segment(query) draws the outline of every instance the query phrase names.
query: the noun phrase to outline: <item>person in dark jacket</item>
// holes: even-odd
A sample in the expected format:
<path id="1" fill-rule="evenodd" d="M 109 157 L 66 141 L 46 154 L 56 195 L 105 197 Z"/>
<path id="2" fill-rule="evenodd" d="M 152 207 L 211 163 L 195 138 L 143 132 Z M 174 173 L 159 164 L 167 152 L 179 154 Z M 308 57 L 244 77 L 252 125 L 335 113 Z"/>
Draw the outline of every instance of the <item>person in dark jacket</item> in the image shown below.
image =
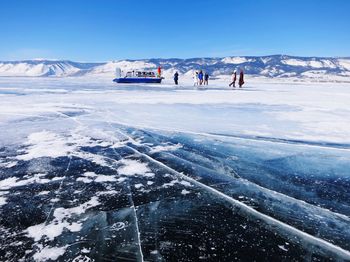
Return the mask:
<path id="1" fill-rule="evenodd" d="M 236 70 L 235 70 L 232 75 L 232 82 L 228 85 L 231 86 L 235 87 L 236 79 L 237 79 L 237 75 Z"/>
<path id="2" fill-rule="evenodd" d="M 243 70 L 240 70 L 239 83 L 239 87 L 241 88 L 243 86 L 244 82 L 244 75 Z"/>
<path id="3" fill-rule="evenodd" d="M 205 72 L 204 77 L 204 85 L 208 85 L 209 75 L 207 72 Z"/>
<path id="4" fill-rule="evenodd" d="M 178 85 L 178 77 L 179 75 L 177 71 L 176 71 L 174 75 L 174 79 L 175 85 Z"/>

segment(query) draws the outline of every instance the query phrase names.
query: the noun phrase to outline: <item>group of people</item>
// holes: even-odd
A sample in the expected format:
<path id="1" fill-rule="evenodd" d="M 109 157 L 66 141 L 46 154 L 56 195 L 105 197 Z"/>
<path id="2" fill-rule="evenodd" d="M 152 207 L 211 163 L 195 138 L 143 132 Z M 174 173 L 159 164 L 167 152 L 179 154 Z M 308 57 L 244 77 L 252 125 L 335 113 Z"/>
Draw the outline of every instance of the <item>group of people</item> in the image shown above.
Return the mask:
<path id="1" fill-rule="evenodd" d="M 244 73 L 242 69 L 240 71 L 239 77 L 238 84 L 240 88 L 243 86 L 244 82 Z M 236 86 L 237 75 L 237 71 L 235 70 L 232 74 L 232 81 L 229 85 L 231 88 L 231 86 L 234 87 Z"/>
<path id="2" fill-rule="evenodd" d="M 209 75 L 206 71 L 204 74 L 202 70 L 198 71 L 200 72 L 196 71 L 194 73 L 194 77 L 193 75 L 194 82 L 194 86 L 204 85 L 208 85 Z"/>
<path id="3" fill-rule="evenodd" d="M 209 74 L 207 72 L 203 72 L 202 70 L 198 71 L 195 71 L 194 74 L 193 78 L 194 80 L 194 86 L 204 85 L 208 85 L 209 78 Z M 177 71 L 176 71 L 174 75 L 174 81 L 175 85 L 179 85 L 178 84 L 179 75 Z"/>
<path id="4" fill-rule="evenodd" d="M 209 75 L 206 71 L 204 74 L 202 70 L 199 71 L 195 71 L 194 74 L 193 78 L 194 80 L 194 86 L 204 85 L 208 85 Z M 244 73 L 242 69 L 240 69 L 238 84 L 240 88 L 244 85 Z M 231 87 L 236 87 L 237 75 L 237 71 L 235 70 L 232 74 L 232 82 L 228 85 Z M 178 85 L 179 75 L 180 74 L 176 71 L 174 75 L 174 81 L 175 85 Z M 160 73 L 158 70 L 158 74 L 160 75 Z"/>

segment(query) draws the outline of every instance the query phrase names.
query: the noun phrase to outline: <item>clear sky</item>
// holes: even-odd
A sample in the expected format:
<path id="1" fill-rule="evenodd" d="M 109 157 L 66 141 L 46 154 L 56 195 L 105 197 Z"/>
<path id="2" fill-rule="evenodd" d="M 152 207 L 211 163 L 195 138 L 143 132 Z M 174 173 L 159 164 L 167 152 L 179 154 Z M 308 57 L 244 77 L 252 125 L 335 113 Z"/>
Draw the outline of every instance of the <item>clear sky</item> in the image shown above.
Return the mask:
<path id="1" fill-rule="evenodd" d="M 306 56 L 350 56 L 350 0 L 194 0 L 73 0 L 0 0 L 0 60 L 13 60 L 39 58 L 66 59 L 81 61 L 103 61 L 117 59 L 162 58 L 218 57 L 233 55 L 259 55 L 284 54 Z"/>

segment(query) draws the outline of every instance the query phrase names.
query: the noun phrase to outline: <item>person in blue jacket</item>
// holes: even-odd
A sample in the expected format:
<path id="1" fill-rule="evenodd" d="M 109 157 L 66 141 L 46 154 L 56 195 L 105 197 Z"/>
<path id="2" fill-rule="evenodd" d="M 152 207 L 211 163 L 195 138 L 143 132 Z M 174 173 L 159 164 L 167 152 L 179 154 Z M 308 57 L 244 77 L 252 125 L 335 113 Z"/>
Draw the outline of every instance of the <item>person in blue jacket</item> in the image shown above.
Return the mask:
<path id="1" fill-rule="evenodd" d="M 176 71 L 174 75 L 174 79 L 175 85 L 178 85 L 178 77 L 179 75 L 177 71 Z"/>
<path id="2" fill-rule="evenodd" d="M 201 69 L 198 75 L 199 83 L 201 86 L 203 83 L 203 73 Z"/>

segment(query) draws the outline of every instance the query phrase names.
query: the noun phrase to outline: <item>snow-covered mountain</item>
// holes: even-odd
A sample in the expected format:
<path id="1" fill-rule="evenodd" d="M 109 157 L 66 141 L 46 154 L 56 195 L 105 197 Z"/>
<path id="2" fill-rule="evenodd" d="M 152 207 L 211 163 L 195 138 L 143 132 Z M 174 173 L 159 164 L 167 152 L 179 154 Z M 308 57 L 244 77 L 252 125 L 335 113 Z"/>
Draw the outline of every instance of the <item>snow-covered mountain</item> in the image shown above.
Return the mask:
<path id="1" fill-rule="evenodd" d="M 35 60 L 13 61 L 8 61 L 0 62 L 0 76 L 55 76 L 71 76 L 94 67 L 102 65 L 98 63 L 80 63 L 64 60 L 39 60 Z"/>
<path id="2" fill-rule="evenodd" d="M 241 68 L 248 74 L 257 76 L 286 78 L 288 77 L 339 80 L 350 81 L 350 58 L 309 57 L 301 57 L 281 55 L 273 55 L 269 56 L 239 56 L 219 58 L 166 59 L 121 60 L 102 63 L 86 63 L 74 62 L 66 60 L 40 60 L 8 61 L 0 62 L 0 76 L 55 76 L 59 77 L 68 76 L 94 76 L 113 77 L 117 66 L 123 71 L 149 69 L 155 69 L 161 64 L 165 77 L 171 77 L 175 71 L 187 75 L 192 75 L 193 70 L 205 70 L 211 75 L 215 76 L 231 74 L 233 70 Z"/>

